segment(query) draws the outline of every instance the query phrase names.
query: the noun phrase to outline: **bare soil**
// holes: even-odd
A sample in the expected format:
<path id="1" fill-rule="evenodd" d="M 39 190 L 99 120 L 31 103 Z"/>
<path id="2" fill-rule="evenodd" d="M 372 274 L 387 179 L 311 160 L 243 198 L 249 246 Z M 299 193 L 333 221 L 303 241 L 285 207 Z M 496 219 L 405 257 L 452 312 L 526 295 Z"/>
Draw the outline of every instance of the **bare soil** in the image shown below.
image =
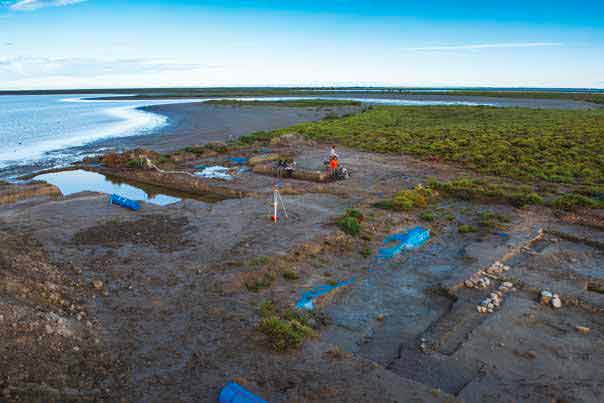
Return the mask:
<path id="1" fill-rule="evenodd" d="M 201 179 L 210 190 L 215 185 L 238 191 L 243 197 L 209 202 L 190 199 L 165 207 L 144 204 L 138 213 L 108 205 L 104 194 L 84 193 L 58 198 L 40 198 L 0 206 L 0 333 L 0 393 L 8 401 L 215 401 L 222 385 L 232 379 L 271 402 L 451 402 L 456 401 L 595 402 L 604 392 L 601 364 L 604 360 L 604 302 L 602 290 L 604 254 L 598 244 L 604 237 L 601 227 L 586 224 L 601 221 L 604 211 L 577 212 L 573 218 L 541 208 L 520 209 L 502 205 L 440 199 L 428 207 L 436 217 L 431 223 L 420 220 L 419 211 L 395 212 L 372 207 L 373 203 L 434 177 L 445 180 L 469 173 L 436 161 L 428 162 L 405 156 L 387 156 L 342 149 L 342 162 L 353 174 L 347 181 L 317 183 L 242 172 L 231 182 Z M 322 299 L 318 309 L 325 319 L 311 324 L 318 334 L 299 349 L 276 354 L 258 330 L 261 303 L 270 299 L 280 307 L 291 306 L 310 287 L 355 277 L 354 283 Z M 297 143 L 255 147 L 178 162 L 174 168 L 192 172 L 198 164 L 229 164 L 229 157 L 279 153 L 293 154 L 300 167 L 321 170 L 328 146 Z M 418 225 L 430 227 L 432 240 L 422 248 L 385 261 L 373 258 L 386 236 Z M 466 288 L 463 281 L 499 260 L 510 266 L 509 271 L 492 277 L 488 288 Z M 354 238 L 340 231 L 334 222 L 353 206 L 364 214 L 362 235 Z M 514 285 L 491 314 L 478 313 L 476 306 L 506 281 Z M 270 222 L 272 190 L 278 184 L 291 218 Z M 488 211 L 510 217 L 501 229 L 480 226 L 480 214 Z M 539 303 L 538 294 L 544 288 L 560 295 L 563 305 L 559 310 Z M 461 234 L 457 228 L 464 223 L 477 226 L 477 233 Z M 249 281 L 268 280 L 253 290 Z M 296 278 L 282 276 L 285 271 L 297 273 Z M 586 333 L 578 332 L 577 325 L 591 329 Z"/>

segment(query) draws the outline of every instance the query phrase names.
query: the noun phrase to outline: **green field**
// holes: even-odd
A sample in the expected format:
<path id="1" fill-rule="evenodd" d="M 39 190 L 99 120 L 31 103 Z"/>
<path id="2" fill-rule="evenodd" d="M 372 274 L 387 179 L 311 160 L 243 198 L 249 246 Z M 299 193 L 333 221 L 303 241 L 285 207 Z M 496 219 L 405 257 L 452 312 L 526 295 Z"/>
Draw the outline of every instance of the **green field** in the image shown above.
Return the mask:
<path id="1" fill-rule="evenodd" d="M 529 181 L 541 180 L 545 181 L 576 184 L 598 184 L 604 182 L 604 110 L 541 110 L 509 108 L 451 106 L 413 107 L 381 106 L 371 108 L 365 112 L 337 119 L 329 119 L 318 122 L 306 123 L 268 133 L 264 132 L 255 133 L 241 140 L 245 142 L 265 139 L 294 131 L 316 140 L 338 143 L 362 150 L 384 153 L 404 153 L 461 164 L 480 173 Z"/>

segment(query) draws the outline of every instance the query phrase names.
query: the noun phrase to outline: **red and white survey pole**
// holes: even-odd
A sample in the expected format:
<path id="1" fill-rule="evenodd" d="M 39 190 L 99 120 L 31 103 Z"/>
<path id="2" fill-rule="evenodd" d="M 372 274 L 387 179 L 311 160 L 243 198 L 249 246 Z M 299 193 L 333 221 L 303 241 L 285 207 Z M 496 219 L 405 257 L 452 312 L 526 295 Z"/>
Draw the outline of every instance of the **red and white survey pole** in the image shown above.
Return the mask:
<path id="1" fill-rule="evenodd" d="M 275 185 L 273 189 L 273 213 L 272 218 L 271 216 L 272 221 L 276 223 L 278 220 L 279 205 L 280 205 L 286 219 L 289 218 L 286 210 L 285 205 L 278 189 L 276 185 Z"/>

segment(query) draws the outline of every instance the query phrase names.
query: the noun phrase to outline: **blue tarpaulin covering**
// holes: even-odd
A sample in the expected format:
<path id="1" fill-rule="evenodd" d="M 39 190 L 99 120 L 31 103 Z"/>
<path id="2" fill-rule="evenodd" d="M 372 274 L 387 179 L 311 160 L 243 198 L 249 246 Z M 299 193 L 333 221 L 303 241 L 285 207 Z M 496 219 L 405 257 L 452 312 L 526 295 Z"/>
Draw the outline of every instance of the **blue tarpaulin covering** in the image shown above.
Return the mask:
<path id="1" fill-rule="evenodd" d="M 112 193 L 109 200 L 110 204 L 114 204 L 122 207 L 130 209 L 134 211 L 138 211 L 140 208 L 140 204 L 137 202 L 133 200 L 113 194 Z"/>
<path id="2" fill-rule="evenodd" d="M 228 382 L 226 386 L 221 390 L 218 401 L 221 403 L 267 403 L 266 400 L 256 396 L 239 385 L 234 382 Z"/>
<path id="3" fill-rule="evenodd" d="M 354 281 L 354 277 L 353 279 L 345 281 L 340 282 L 334 285 L 321 285 L 303 294 L 301 298 L 297 301 L 295 306 L 299 309 L 312 310 L 314 309 L 314 305 L 313 301 L 317 298 L 330 292 L 336 289 L 350 284 Z"/>
<path id="4" fill-rule="evenodd" d="M 421 246 L 430 239 L 430 233 L 428 229 L 420 227 L 417 227 L 405 233 L 394 234 L 389 236 L 384 239 L 384 244 L 396 242 L 395 246 L 381 248 L 378 252 L 378 258 L 391 258 L 401 253 L 402 251 L 415 249 Z"/>

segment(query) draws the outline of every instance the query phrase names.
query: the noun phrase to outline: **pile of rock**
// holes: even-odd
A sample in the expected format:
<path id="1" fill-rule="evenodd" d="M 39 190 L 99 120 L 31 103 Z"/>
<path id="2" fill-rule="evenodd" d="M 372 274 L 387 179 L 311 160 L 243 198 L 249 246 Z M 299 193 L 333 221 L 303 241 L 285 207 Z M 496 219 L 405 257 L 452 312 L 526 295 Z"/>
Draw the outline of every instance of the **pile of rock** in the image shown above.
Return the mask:
<path id="1" fill-rule="evenodd" d="M 505 265 L 498 261 L 492 265 L 485 269 L 480 270 L 476 273 L 469 279 L 464 281 L 464 285 L 468 288 L 488 288 L 491 284 L 491 279 L 499 279 L 499 274 L 509 271 L 510 267 Z"/>
<path id="2" fill-rule="evenodd" d="M 540 303 L 544 305 L 550 305 L 554 308 L 558 309 L 562 307 L 562 303 L 559 295 L 558 294 L 554 294 L 547 290 L 542 290 L 540 293 Z"/>
<path id="3" fill-rule="evenodd" d="M 502 304 L 504 296 L 507 292 L 514 290 L 513 284 L 509 282 L 505 282 L 500 286 L 499 286 L 497 291 L 491 292 L 488 297 L 481 302 L 477 307 L 477 311 L 480 313 L 491 313 Z"/>
<path id="4" fill-rule="evenodd" d="M 487 274 L 494 275 L 500 274 L 506 272 L 510 270 L 509 266 L 505 265 L 498 261 L 495 262 L 495 263 L 483 271 Z"/>

